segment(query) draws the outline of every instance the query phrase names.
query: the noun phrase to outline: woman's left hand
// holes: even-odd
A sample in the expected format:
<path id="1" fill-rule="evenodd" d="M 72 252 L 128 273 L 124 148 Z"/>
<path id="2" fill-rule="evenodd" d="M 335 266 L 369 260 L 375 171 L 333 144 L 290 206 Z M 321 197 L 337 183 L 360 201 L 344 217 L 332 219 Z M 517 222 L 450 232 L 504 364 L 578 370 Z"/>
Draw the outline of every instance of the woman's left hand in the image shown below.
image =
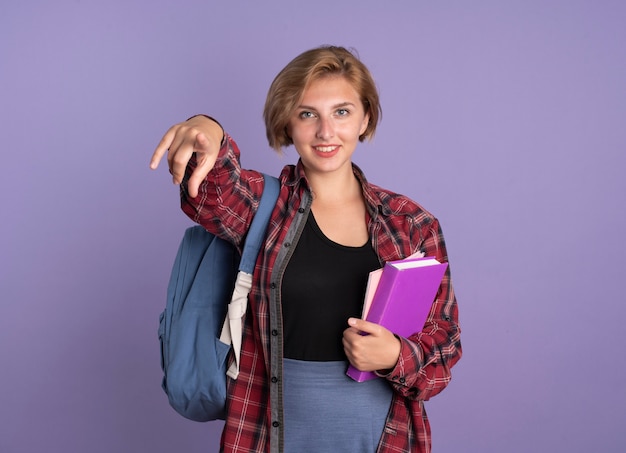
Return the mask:
<path id="1" fill-rule="evenodd" d="M 356 318 L 349 318 L 348 323 L 350 327 L 345 330 L 343 334 L 343 346 L 348 359 L 353 366 L 362 371 L 378 371 L 389 370 L 395 367 L 401 350 L 401 344 L 399 339 L 391 332 L 380 325 Z"/>

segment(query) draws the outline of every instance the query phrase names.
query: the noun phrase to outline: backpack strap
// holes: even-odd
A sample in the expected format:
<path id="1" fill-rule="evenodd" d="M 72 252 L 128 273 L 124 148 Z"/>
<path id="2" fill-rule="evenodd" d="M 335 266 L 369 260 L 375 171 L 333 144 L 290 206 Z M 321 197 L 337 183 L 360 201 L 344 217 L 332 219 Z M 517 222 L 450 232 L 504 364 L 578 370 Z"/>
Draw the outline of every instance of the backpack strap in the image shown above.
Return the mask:
<path id="1" fill-rule="evenodd" d="M 227 375 L 236 380 L 239 372 L 243 319 L 247 309 L 247 298 L 252 286 L 252 276 L 261 246 L 264 242 L 268 224 L 279 194 L 280 186 L 278 179 L 264 174 L 264 189 L 259 206 L 247 234 L 245 241 L 232 299 L 228 307 L 228 315 L 225 320 L 220 337 L 220 341 L 226 344 L 232 344 L 235 360 L 228 369 Z"/>
<path id="2" fill-rule="evenodd" d="M 239 271 L 252 274 L 261 246 L 264 241 L 271 214 L 275 206 L 279 193 L 280 188 L 278 179 L 264 174 L 265 183 L 264 184 L 264 190 L 256 213 L 247 234 L 243 248 Z"/>

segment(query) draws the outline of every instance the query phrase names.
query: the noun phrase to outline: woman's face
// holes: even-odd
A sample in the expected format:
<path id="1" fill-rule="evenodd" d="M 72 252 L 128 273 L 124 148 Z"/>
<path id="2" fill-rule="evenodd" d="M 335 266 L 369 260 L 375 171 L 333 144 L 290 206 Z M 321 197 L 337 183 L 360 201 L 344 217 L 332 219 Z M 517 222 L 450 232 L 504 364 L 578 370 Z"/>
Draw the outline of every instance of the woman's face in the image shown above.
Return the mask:
<path id="1" fill-rule="evenodd" d="M 359 136 L 365 132 L 369 119 L 369 115 L 365 113 L 359 94 L 345 78 L 340 76 L 330 76 L 313 81 L 304 92 L 302 101 L 293 114 L 288 125 L 288 131 L 307 172 L 327 173 L 347 169 L 351 172 L 351 157 L 359 141 Z"/>

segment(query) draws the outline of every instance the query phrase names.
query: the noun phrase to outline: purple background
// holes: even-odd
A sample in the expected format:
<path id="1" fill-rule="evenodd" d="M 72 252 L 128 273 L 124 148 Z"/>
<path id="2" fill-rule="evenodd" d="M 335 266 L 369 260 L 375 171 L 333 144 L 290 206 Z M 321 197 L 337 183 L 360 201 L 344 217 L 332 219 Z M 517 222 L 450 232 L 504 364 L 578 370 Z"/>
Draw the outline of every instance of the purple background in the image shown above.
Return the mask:
<path id="1" fill-rule="evenodd" d="M 280 158 L 267 148 L 261 116 L 266 91 L 274 75 L 297 53 L 326 42 L 355 47 L 375 75 L 382 97 L 384 118 L 374 141 L 361 147 L 354 158 L 372 181 L 415 198 L 440 218 L 446 235 L 461 314 L 465 354 L 447 391 L 428 403 L 436 452 L 622 452 L 626 447 L 626 362 L 623 354 L 625 306 L 624 298 L 626 126 L 626 4 L 620 1 L 345 1 L 112 1 L 2 2 L 0 9 L 0 126 L 2 133 L 0 255 L 0 452 L 216 452 L 220 425 L 189 423 L 170 409 L 160 388 L 157 324 L 174 255 L 187 220 L 178 209 L 177 193 L 165 168 L 150 172 L 147 160 L 167 127 L 199 111 L 216 115 L 240 143 L 244 165 L 277 174 L 282 165 L 296 161 L 293 148 Z"/>

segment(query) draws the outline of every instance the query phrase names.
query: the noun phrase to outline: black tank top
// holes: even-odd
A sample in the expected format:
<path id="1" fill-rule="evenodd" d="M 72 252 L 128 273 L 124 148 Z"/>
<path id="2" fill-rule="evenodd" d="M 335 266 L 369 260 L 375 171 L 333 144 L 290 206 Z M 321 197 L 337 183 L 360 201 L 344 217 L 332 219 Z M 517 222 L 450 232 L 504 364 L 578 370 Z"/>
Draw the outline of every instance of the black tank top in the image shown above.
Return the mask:
<path id="1" fill-rule="evenodd" d="M 292 359 L 314 361 L 324 361 L 347 360 L 342 345 L 342 335 L 347 326 L 348 317 L 361 317 L 364 295 L 369 272 L 380 267 L 378 258 L 369 241 L 361 247 L 350 247 L 341 245 L 332 241 L 325 236 L 317 224 L 311 211 L 299 241 L 287 266 L 282 283 L 282 310 L 285 340 L 284 345 L 284 357 Z"/>

